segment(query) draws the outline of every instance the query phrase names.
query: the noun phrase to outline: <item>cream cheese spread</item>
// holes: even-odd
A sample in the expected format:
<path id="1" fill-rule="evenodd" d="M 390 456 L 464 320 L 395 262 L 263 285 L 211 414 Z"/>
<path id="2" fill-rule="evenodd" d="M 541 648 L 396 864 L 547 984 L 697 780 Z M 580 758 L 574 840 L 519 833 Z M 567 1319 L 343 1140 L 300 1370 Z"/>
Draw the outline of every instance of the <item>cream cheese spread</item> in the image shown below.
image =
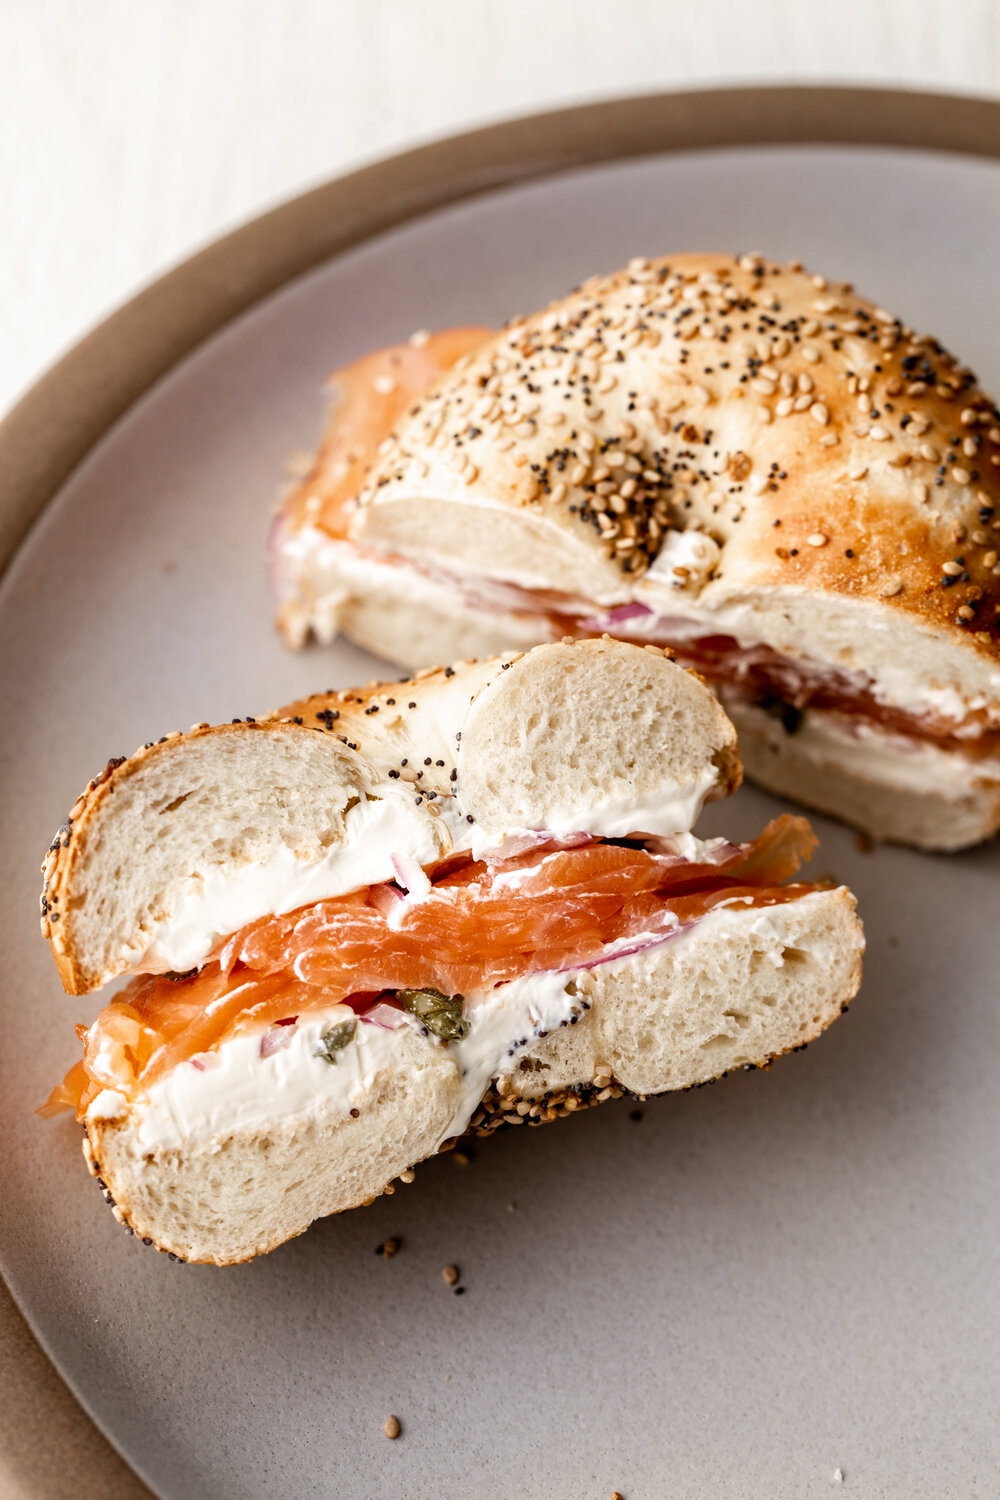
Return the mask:
<path id="1" fill-rule="evenodd" d="M 339 628 L 338 610 L 351 598 L 396 591 L 401 568 L 407 572 L 407 589 L 438 611 L 455 607 L 456 591 L 483 608 L 510 613 L 511 645 L 530 645 L 560 634 L 543 606 L 528 614 L 530 582 L 511 577 L 506 581 L 475 577 L 432 576 L 404 560 L 382 560 L 308 523 L 281 540 L 278 553 L 279 591 L 284 611 L 295 613 L 303 640 L 311 627 L 324 642 L 334 639 Z M 604 599 L 580 599 L 567 594 L 559 603 L 560 612 L 592 620 L 592 628 L 616 633 L 614 615 L 629 602 L 643 603 L 653 613 L 628 618 L 628 639 L 681 642 L 715 634 L 732 636 L 741 648 L 765 645 L 782 653 L 783 645 L 775 639 L 775 625 L 782 611 L 776 602 L 763 609 L 754 601 L 740 601 L 711 580 L 722 554 L 713 539 L 694 528 L 667 530 L 658 556 L 629 592 Z M 877 642 L 878 673 L 875 689 L 878 700 L 915 714 L 932 713 L 959 722 L 987 704 L 984 694 L 967 695 L 951 684 L 921 681 L 907 659 L 894 651 L 880 619 L 864 616 L 851 631 L 870 647 Z M 870 679 L 861 668 L 834 661 L 827 664 L 864 687 Z M 1000 671 L 992 671 L 992 701 L 1000 701 Z M 798 652 L 789 647 L 789 659 L 795 662 Z M 824 663 L 818 659 L 811 664 L 821 670 Z"/>
<path id="2" fill-rule="evenodd" d="M 405 1012 L 380 1007 L 380 1021 L 388 1017 L 396 1028 L 358 1018 L 352 1040 L 327 1061 L 319 1042 L 328 1027 L 351 1021 L 355 1013 L 343 1005 L 305 1016 L 288 1029 L 289 1040 L 264 1057 L 261 1031 L 231 1037 L 210 1052 L 181 1063 L 147 1090 L 131 1108 L 136 1111 L 138 1147 L 145 1150 L 177 1149 L 223 1139 L 235 1130 L 258 1128 L 323 1109 L 343 1115 L 362 1108 L 379 1075 L 399 1065 L 395 1030 L 423 1031 L 419 1021 Z M 462 1133 L 489 1085 L 517 1053 L 536 1040 L 540 1031 L 555 1030 L 581 1002 L 566 991 L 572 972 L 535 974 L 488 991 L 467 994 L 464 1009 L 469 1028 L 463 1040 L 445 1043 L 427 1033 L 427 1046 L 453 1059 L 460 1078 L 459 1102 L 442 1139 Z M 130 1107 L 123 1094 L 106 1088 L 94 1100 L 87 1113 L 104 1120 L 124 1115 Z"/>
<path id="3" fill-rule="evenodd" d="M 1000 757 L 972 759 L 926 741 L 904 737 L 830 711 L 811 709 L 805 714 L 794 740 L 797 753 L 819 766 L 849 772 L 864 781 L 924 795 L 931 786 L 936 794 L 959 801 L 971 795 L 984 780 L 1000 781 Z M 724 691 L 722 701 L 738 725 L 749 722 L 779 749 L 787 736 L 779 721 L 762 711 L 734 698 L 728 702 Z"/>
<path id="4" fill-rule="evenodd" d="M 285 845 L 276 845 L 265 860 L 240 864 L 231 860 L 189 877 L 188 888 L 172 911 L 158 923 L 146 951 L 131 970 L 136 973 L 184 972 L 202 963 L 216 943 L 263 915 L 283 913 L 396 877 L 395 859 L 402 857 L 419 865 L 430 864 L 446 851 L 439 842 L 437 820 L 422 814 L 407 795 L 387 784 L 380 786 L 378 797 L 363 797 L 346 813 L 343 840 L 330 848 L 321 859 L 303 859 Z"/>
<path id="5" fill-rule="evenodd" d="M 536 973 L 489 991 L 467 993 L 463 1007 L 469 1030 L 463 1039 L 446 1043 L 424 1032 L 417 1018 L 382 1006 L 378 1015 L 389 1026 L 358 1019 L 352 1039 L 328 1061 L 319 1042 L 327 1028 L 352 1020 L 355 1014 L 343 1004 L 302 1018 L 267 1056 L 261 1031 L 231 1037 L 211 1052 L 180 1064 L 130 1105 L 123 1094 L 106 1088 L 90 1104 L 87 1118 L 110 1120 L 134 1111 L 139 1151 L 155 1151 L 219 1145 L 236 1130 L 254 1130 L 325 1111 L 347 1116 L 353 1110 L 362 1111 L 379 1077 L 399 1066 L 398 1032 L 404 1027 L 425 1037 L 429 1057 L 439 1063 L 442 1052 L 455 1063 L 459 1084 L 458 1101 L 441 1140 L 462 1134 L 492 1081 L 513 1072 L 518 1058 L 542 1036 L 572 1022 L 585 1005 L 572 982 L 582 969 Z M 685 929 L 661 935 L 640 934 L 624 941 L 630 950 L 614 958 L 615 949 L 606 949 L 599 967 L 611 975 L 633 962 L 636 947 L 651 956 L 660 942 L 692 942 L 702 935 L 725 939 L 727 931 L 751 931 L 767 941 L 773 963 L 781 966 L 788 932 L 784 908 L 748 912 L 738 910 L 745 898 L 737 898 Z M 416 1075 L 412 1088 L 419 1093 L 420 1081 Z"/>

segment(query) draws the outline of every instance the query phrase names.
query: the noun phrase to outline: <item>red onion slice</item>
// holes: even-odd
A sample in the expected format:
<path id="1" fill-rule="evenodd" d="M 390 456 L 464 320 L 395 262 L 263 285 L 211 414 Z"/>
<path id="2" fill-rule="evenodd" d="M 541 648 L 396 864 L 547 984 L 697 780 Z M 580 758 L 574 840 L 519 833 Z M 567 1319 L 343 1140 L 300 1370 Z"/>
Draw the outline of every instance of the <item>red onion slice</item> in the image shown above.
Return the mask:
<path id="1" fill-rule="evenodd" d="M 654 612 L 649 606 L 637 601 L 630 603 L 611 610 L 604 614 L 590 618 L 582 619 L 579 623 L 582 630 L 599 632 L 633 619 L 652 615 Z"/>
<path id="2" fill-rule="evenodd" d="M 279 1021 L 265 1031 L 260 1042 L 260 1058 L 267 1058 L 288 1046 L 294 1034 L 294 1023 L 297 1018 Z"/>

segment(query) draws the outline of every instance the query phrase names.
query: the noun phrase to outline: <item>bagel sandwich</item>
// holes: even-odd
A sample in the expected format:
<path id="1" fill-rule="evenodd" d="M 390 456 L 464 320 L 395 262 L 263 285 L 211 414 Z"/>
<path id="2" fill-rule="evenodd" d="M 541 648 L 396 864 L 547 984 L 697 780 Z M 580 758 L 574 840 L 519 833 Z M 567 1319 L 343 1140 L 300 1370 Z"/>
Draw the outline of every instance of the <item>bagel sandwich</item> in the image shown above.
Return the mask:
<path id="1" fill-rule="evenodd" d="M 762 785 L 850 822 L 872 836 L 931 849 L 959 849 L 992 835 L 1000 823 L 1000 417 L 971 374 L 937 344 L 840 283 L 753 255 L 685 254 L 595 277 L 541 312 L 496 331 L 462 328 L 381 351 L 336 375 L 330 424 L 312 469 L 286 496 L 272 532 L 272 562 L 280 628 L 291 645 L 339 633 L 406 668 L 574 635 L 612 635 L 669 646 L 710 681 L 737 727 L 747 774 Z"/>
<path id="2" fill-rule="evenodd" d="M 852 999 L 860 981 L 863 935 L 849 890 L 794 879 L 815 842 L 804 819 L 780 817 L 750 844 L 698 838 L 690 831 L 705 801 L 730 793 L 741 777 L 733 728 L 708 688 L 661 650 L 607 639 L 560 643 L 423 673 L 417 679 L 313 697 L 272 716 L 167 735 L 108 767 L 79 798 L 45 858 L 41 922 L 65 988 L 76 996 L 125 980 L 80 1037 L 85 1050 L 42 1111 L 75 1110 L 84 1127 L 84 1154 L 119 1222 L 175 1259 L 230 1264 L 273 1249 L 320 1217 L 370 1201 L 467 1131 L 488 1134 L 505 1123 L 538 1124 L 627 1092 L 644 1095 L 701 1084 L 739 1067 L 761 1067 L 819 1035 Z"/>

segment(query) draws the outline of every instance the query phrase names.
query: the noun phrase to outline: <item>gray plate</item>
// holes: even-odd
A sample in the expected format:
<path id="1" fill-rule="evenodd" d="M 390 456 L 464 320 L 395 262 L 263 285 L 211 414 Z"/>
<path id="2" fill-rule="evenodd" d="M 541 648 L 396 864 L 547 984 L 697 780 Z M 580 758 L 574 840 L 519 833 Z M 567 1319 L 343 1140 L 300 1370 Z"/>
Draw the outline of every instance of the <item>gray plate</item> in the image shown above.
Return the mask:
<path id="1" fill-rule="evenodd" d="M 446 209 L 346 254 L 253 309 L 180 365 L 107 434 L 33 530 L 0 594 L 3 670 L 4 899 L 3 1103 L 7 1153 L 2 1269 L 46 1350 L 89 1411 L 159 1495 L 214 1497 L 586 1495 L 798 1497 L 827 1494 L 838 1466 L 857 1495 L 995 1494 L 1000 1473 L 997 1281 L 1000 1014 L 992 933 L 999 892 L 996 848 L 945 860 L 885 849 L 863 855 L 850 834 L 820 820 L 818 868 L 851 882 L 861 901 L 870 943 L 864 990 L 848 1016 L 806 1053 L 689 1095 L 647 1103 L 638 1122 L 626 1101 L 549 1130 L 514 1132 L 479 1147 L 465 1169 L 446 1158 L 420 1167 L 415 1186 L 313 1230 L 259 1263 L 226 1271 L 174 1265 L 123 1235 L 81 1165 L 78 1127 L 30 1113 L 75 1055 L 72 1027 L 97 1007 L 63 997 L 36 923 L 37 863 L 84 781 L 108 759 L 167 729 L 254 712 L 307 691 L 369 678 L 378 666 L 352 647 L 288 656 L 274 639 L 261 555 L 282 461 L 320 431 L 320 380 L 331 366 L 422 325 L 493 320 L 534 307 L 590 272 L 668 248 L 756 248 L 843 276 L 955 347 L 998 389 L 996 330 L 1000 166 L 942 155 L 815 147 L 704 152 L 569 173 Z M 779 804 L 749 789 L 705 821 L 730 833 L 754 832 Z M 459 1263 L 466 1295 L 449 1292 L 439 1273 Z M 391 1262 L 372 1253 L 388 1233 L 404 1240 Z M 404 1424 L 395 1444 L 380 1431 L 390 1411 Z"/>

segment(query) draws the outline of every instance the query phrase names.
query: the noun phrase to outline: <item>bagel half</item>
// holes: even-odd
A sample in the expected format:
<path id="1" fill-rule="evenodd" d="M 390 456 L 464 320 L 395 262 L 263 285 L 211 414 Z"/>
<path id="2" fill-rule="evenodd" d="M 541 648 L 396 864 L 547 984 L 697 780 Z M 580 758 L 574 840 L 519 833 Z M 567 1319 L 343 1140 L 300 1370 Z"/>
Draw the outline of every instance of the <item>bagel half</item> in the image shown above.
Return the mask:
<path id="1" fill-rule="evenodd" d="M 975 843 L 1000 827 L 1000 414 L 969 373 L 939 346 L 846 286 L 753 256 L 689 255 L 633 263 L 489 337 L 476 329 L 382 352 L 378 377 L 365 365 L 341 373 L 348 405 L 337 405 L 313 472 L 287 496 L 273 536 L 279 624 L 291 645 L 343 632 L 378 655 L 410 667 L 468 650 L 487 652 L 573 634 L 609 633 L 668 645 L 713 683 L 740 732 L 749 776 L 881 837 L 942 850 Z"/>
<path id="2" fill-rule="evenodd" d="M 111 765 L 86 788 L 47 854 L 41 920 L 66 988 L 79 995 L 125 975 L 134 976 L 85 1033 L 85 1058 L 54 1092 L 49 1109 L 75 1106 L 85 1129 L 84 1154 L 117 1218 L 139 1237 L 180 1259 L 229 1264 L 272 1249 L 319 1217 L 368 1201 L 468 1129 L 487 1135 L 503 1123 L 541 1123 L 614 1096 L 689 1087 L 806 1044 L 837 1016 L 859 987 L 863 938 L 849 891 L 786 882 L 812 843 L 802 820 L 782 819 L 750 846 L 698 840 L 689 831 L 704 801 L 734 789 L 740 774 L 732 727 L 708 689 L 660 650 L 604 639 L 543 645 L 527 653 L 427 672 L 415 680 L 310 698 L 276 715 L 166 737 Z"/>

